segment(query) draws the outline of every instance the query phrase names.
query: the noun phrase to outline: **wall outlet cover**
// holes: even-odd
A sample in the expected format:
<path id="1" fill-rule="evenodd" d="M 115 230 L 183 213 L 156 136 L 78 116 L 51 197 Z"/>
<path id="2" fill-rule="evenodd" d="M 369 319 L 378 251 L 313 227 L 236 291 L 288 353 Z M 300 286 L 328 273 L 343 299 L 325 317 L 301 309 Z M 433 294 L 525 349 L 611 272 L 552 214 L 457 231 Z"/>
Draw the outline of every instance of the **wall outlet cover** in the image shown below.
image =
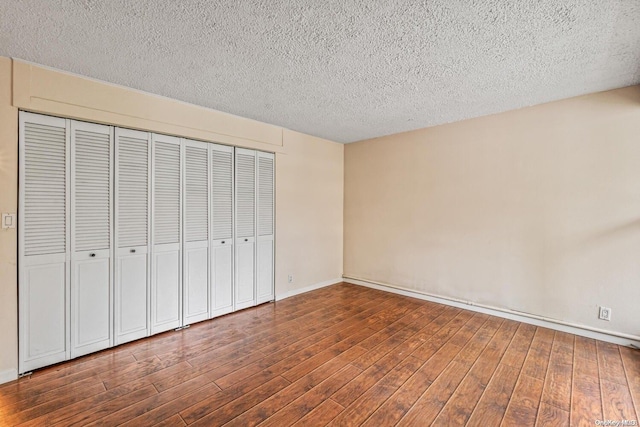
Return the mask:
<path id="1" fill-rule="evenodd" d="M 12 229 L 16 228 L 16 214 L 12 213 L 2 213 L 2 228 L 5 229 Z"/>
<path id="2" fill-rule="evenodd" d="M 606 307 L 600 306 L 599 309 L 599 319 L 609 321 L 611 320 L 611 309 Z"/>

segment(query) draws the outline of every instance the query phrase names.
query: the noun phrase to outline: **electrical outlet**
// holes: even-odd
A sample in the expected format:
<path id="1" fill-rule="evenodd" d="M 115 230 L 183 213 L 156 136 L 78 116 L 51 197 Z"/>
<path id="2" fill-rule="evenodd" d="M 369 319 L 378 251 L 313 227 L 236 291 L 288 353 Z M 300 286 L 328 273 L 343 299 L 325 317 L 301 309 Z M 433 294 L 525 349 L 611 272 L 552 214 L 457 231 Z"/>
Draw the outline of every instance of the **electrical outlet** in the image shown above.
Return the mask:
<path id="1" fill-rule="evenodd" d="M 293 281 L 293 275 L 288 275 L 288 283 L 292 283 Z"/>
<path id="2" fill-rule="evenodd" d="M 12 229 L 16 228 L 16 214 L 14 213 L 2 213 L 2 228 L 5 229 Z"/>
<path id="3" fill-rule="evenodd" d="M 599 309 L 599 319 L 609 321 L 611 320 L 611 309 L 606 307 L 600 306 Z"/>

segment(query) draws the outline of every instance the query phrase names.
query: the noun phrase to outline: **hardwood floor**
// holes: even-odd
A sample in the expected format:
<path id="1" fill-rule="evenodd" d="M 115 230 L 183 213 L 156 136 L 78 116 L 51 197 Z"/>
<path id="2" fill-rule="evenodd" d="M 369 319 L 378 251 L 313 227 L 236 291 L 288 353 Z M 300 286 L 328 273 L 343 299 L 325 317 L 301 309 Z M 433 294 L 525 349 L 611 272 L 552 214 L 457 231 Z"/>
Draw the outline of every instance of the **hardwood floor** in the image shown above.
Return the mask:
<path id="1" fill-rule="evenodd" d="M 214 426 L 353 425 L 382 426 L 394 425 L 547 426 L 551 425 L 594 426 L 596 420 L 637 420 L 640 413 L 640 351 L 508 320 L 348 284 L 339 284 L 195 325 L 186 330 L 166 333 L 35 372 L 33 376 L 0 386 L 0 424 L 5 425 L 178 425 Z"/>

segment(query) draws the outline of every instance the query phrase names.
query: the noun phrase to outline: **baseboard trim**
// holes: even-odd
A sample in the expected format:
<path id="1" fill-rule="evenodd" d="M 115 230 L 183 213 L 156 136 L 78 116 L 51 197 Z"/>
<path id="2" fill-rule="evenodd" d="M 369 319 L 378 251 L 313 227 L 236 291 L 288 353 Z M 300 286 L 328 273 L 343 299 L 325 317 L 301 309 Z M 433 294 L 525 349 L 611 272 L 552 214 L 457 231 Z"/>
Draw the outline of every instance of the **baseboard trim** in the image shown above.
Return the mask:
<path id="1" fill-rule="evenodd" d="M 341 278 L 337 278 L 318 283 L 298 289 L 292 290 L 276 296 L 275 300 L 278 301 L 297 295 L 311 291 L 342 282 L 344 280 Z"/>
<path id="2" fill-rule="evenodd" d="M 17 379 L 18 377 L 18 373 L 16 369 L 10 369 L 8 370 L 0 371 L 0 384 L 6 383 Z"/>
<path id="3" fill-rule="evenodd" d="M 411 297 L 482 313 L 543 327 L 616 344 L 631 347 L 640 348 L 640 337 L 608 331 L 600 330 L 587 326 L 574 324 L 527 313 L 523 313 L 501 308 L 483 305 L 426 293 L 380 282 L 365 279 L 342 276 L 344 282 Z"/>

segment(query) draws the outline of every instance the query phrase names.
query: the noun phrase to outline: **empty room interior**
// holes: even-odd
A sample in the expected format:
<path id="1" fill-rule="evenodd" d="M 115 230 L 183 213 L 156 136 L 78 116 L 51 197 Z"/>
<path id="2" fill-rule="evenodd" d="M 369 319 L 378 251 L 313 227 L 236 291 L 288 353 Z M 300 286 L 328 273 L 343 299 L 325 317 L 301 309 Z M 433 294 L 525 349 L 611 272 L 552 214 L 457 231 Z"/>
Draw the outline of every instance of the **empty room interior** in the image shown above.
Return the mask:
<path id="1" fill-rule="evenodd" d="M 640 418 L 640 2 L 636 0 L 506 0 L 391 2 L 332 0 L 325 2 L 249 1 L 3 0 L 0 9 L 0 426 L 101 425 L 154 426 L 429 426 L 637 426 Z"/>

